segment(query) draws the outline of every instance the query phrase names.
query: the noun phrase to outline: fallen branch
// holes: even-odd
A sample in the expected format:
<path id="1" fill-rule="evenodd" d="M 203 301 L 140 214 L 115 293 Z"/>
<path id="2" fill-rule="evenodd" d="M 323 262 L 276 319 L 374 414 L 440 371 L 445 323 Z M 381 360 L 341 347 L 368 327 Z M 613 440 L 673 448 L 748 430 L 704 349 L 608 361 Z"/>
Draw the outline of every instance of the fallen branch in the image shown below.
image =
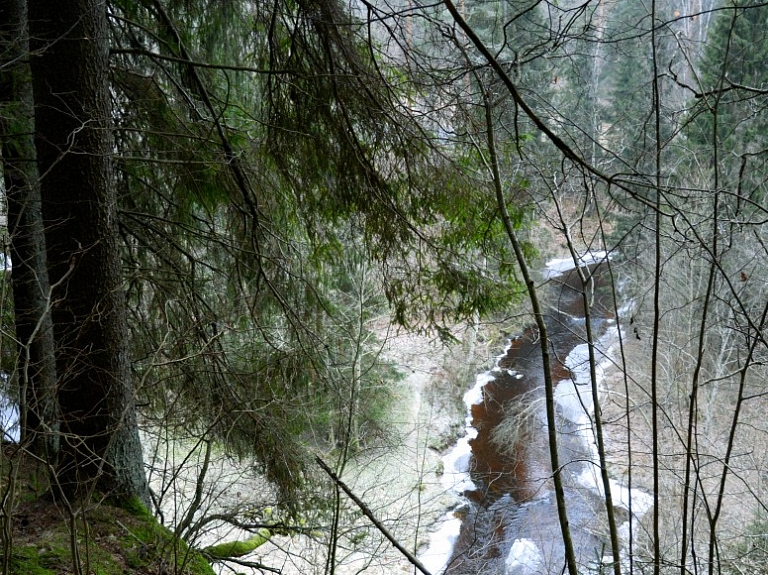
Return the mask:
<path id="1" fill-rule="evenodd" d="M 424 565 L 410 552 L 399 543 L 396 539 L 379 520 L 377 520 L 368 506 L 352 492 L 348 486 L 339 478 L 325 462 L 318 456 L 315 459 L 318 464 L 345 493 L 360 509 L 363 513 L 373 524 L 393 545 L 398 550 L 418 569 L 425 575 L 431 575 Z"/>

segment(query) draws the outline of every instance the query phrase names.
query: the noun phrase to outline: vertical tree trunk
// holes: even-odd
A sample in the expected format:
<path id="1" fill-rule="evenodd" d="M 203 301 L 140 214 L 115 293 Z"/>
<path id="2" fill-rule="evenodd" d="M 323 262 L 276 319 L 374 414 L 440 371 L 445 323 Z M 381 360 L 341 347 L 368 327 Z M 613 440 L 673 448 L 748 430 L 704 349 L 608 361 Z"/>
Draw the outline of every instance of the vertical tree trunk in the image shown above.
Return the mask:
<path id="1" fill-rule="evenodd" d="M 121 499 L 137 495 L 146 501 L 146 487 L 128 358 L 125 302 L 122 289 L 116 222 L 116 195 L 112 185 L 110 100 L 108 81 L 108 31 L 105 4 L 97 0 L 29 0 L 29 20 L 33 54 L 31 61 L 36 112 L 36 141 L 41 178 L 41 192 L 50 279 L 54 289 L 53 325 L 56 344 L 62 434 L 58 476 L 66 494 L 84 495 L 92 486 Z"/>
<path id="2" fill-rule="evenodd" d="M 55 388 L 56 382 L 54 344 L 49 304 L 49 287 L 39 185 L 34 140 L 33 95 L 28 63 L 28 38 L 26 0 L 0 0 L 0 140 L 3 162 L 3 173 L 8 209 L 8 228 L 11 242 L 12 278 L 16 336 L 19 352 L 17 372 L 21 398 L 21 439 L 38 455 L 51 462 L 57 445 L 55 432 L 57 428 Z"/>

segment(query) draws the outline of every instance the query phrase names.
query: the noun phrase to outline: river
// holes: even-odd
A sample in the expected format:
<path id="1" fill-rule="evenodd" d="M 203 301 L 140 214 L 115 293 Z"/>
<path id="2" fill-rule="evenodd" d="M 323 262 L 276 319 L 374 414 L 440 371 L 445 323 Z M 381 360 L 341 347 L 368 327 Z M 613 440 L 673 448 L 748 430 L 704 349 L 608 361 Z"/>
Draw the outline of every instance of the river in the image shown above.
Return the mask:
<path id="1" fill-rule="evenodd" d="M 538 330 L 532 326 L 511 341 L 490 371 L 477 376 L 476 384 L 464 397 L 468 407 L 466 434 L 445 458 L 444 484 L 462 496 L 463 504 L 447 516 L 420 558 L 433 574 L 458 575 L 547 575 L 564 573 L 564 550 L 553 489 L 544 398 L 543 366 Z M 558 424 L 558 449 L 570 525 L 578 561 L 583 571 L 598 571 L 601 563 L 610 562 L 610 547 L 592 424 L 592 382 L 587 344 L 582 282 L 576 270 L 563 259 L 549 262 L 545 275 L 549 278 L 545 321 L 552 346 L 551 355 Z M 587 285 L 595 344 L 597 386 L 601 385 L 603 371 L 611 364 L 610 353 L 618 338 L 607 268 L 601 261 L 605 254 L 592 254 L 582 267 L 590 279 Z M 616 483 L 611 490 L 617 503 L 615 514 L 626 545 L 629 531 L 627 503 L 631 493 Z M 631 492 L 635 521 L 648 509 L 649 498 L 645 493 Z"/>

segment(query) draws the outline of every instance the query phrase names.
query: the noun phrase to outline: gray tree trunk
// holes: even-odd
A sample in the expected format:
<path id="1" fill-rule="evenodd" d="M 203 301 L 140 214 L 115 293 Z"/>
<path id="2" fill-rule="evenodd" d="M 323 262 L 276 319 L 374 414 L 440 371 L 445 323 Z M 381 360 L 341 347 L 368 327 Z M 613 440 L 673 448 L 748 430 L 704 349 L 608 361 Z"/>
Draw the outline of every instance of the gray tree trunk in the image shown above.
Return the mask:
<path id="1" fill-rule="evenodd" d="M 33 97 L 28 60 L 28 41 L 26 0 L 0 0 L 0 141 L 3 163 L 3 173 L 8 209 L 8 228 L 11 242 L 12 278 L 16 336 L 19 354 L 17 376 L 20 388 L 21 440 L 38 455 L 52 462 L 57 446 L 57 423 L 55 390 L 56 380 L 53 333 L 49 307 L 49 285 L 34 138 Z"/>
<path id="2" fill-rule="evenodd" d="M 94 487 L 121 500 L 135 496 L 147 501 L 147 490 L 137 426 L 134 392 L 130 374 L 124 294 L 122 288 L 116 217 L 116 194 L 112 184 L 110 100 L 108 78 L 108 29 L 105 4 L 99 0 L 29 0 L 29 20 L 33 54 L 31 61 L 35 102 L 36 138 L 49 271 L 55 301 L 52 313 L 57 352 L 62 437 L 57 475 L 66 495 L 84 495 Z"/>

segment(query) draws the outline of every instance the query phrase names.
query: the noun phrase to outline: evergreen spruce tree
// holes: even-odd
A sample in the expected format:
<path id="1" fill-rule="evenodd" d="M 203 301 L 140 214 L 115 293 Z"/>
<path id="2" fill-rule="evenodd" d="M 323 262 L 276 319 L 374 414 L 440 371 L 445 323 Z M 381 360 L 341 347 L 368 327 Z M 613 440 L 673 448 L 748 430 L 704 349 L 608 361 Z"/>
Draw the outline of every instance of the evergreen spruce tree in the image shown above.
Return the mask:
<path id="1" fill-rule="evenodd" d="M 130 371 L 125 307 L 118 240 L 115 188 L 112 184 L 112 148 L 106 8 L 102 2 L 79 0 L 65 5 L 47 0 L 34 0 L 29 3 L 30 36 L 33 40 L 31 61 L 35 108 L 35 131 L 48 269 L 52 284 L 53 318 L 61 438 L 56 470 L 56 483 L 67 496 L 86 497 L 95 489 L 122 501 L 136 497 L 148 503 L 148 496 L 136 418 L 134 389 Z"/>
<path id="2" fill-rule="evenodd" d="M 713 170 L 716 164 L 721 180 L 757 199 L 764 194 L 760 189 L 765 167 L 766 130 L 768 126 L 768 96 L 765 91 L 768 75 L 765 65 L 765 58 L 768 51 L 768 9 L 763 3 L 750 0 L 729 1 L 722 5 L 710 32 L 706 50 L 700 64 L 698 95 L 692 103 L 687 134 L 698 156 L 698 165 Z"/>

